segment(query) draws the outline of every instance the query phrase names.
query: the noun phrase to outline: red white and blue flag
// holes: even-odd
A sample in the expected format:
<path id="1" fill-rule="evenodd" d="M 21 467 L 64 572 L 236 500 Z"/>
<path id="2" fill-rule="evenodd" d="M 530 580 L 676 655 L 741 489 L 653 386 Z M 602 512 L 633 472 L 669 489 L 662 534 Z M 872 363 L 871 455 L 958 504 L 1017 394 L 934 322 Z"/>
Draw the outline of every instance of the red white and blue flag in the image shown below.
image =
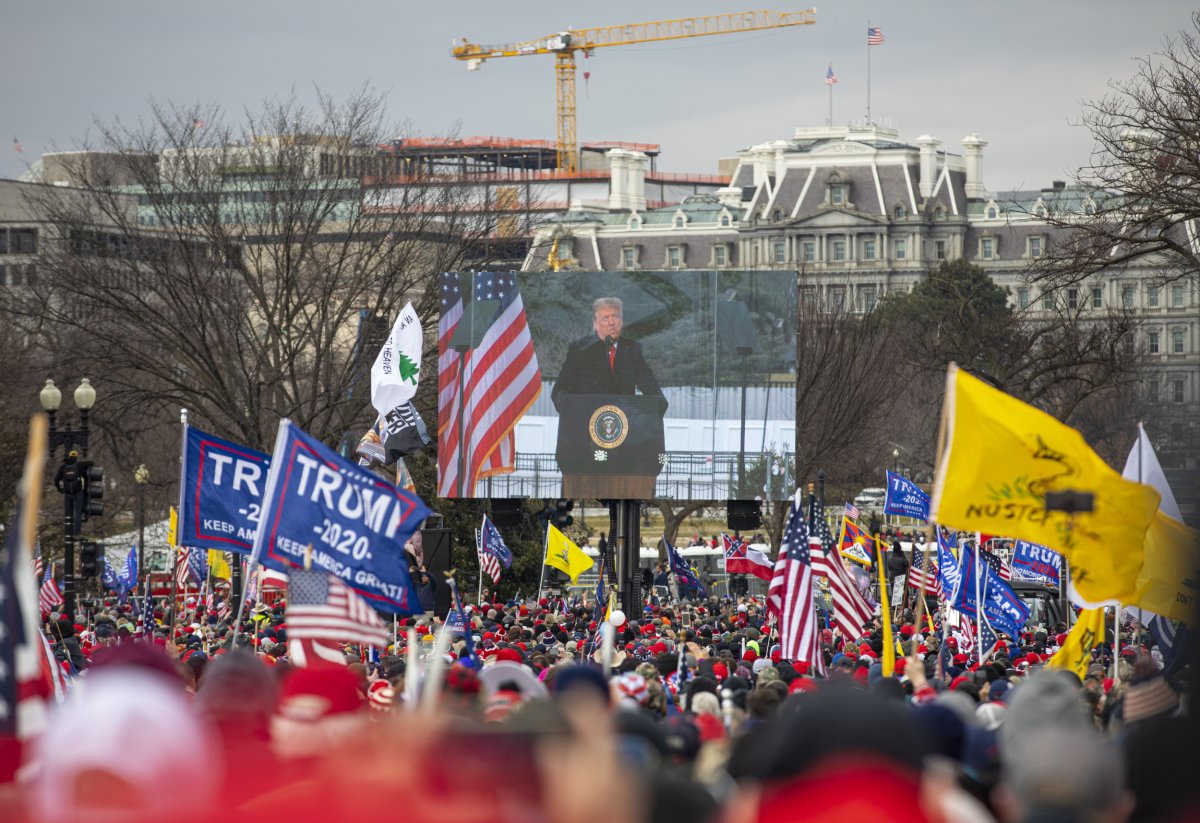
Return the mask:
<path id="1" fill-rule="evenodd" d="M 833 621 L 845 637 L 856 640 L 867 634 L 867 628 L 875 611 L 859 590 L 849 568 L 843 563 L 839 549 L 826 520 L 823 507 L 818 506 L 814 515 L 815 532 L 812 551 L 816 573 L 827 577 L 833 608 Z"/>
<path id="2" fill-rule="evenodd" d="M 780 634 L 780 652 L 784 659 L 808 662 L 815 673 L 824 674 L 824 663 L 821 647 L 821 628 L 815 605 L 813 585 L 815 579 L 809 529 L 801 501 L 801 493 L 797 492 L 793 501 L 788 524 L 784 531 L 779 557 L 774 567 L 768 592 L 768 611 L 778 618 Z"/>
<path id="3" fill-rule="evenodd" d="M 48 614 L 64 602 L 63 597 L 53 576 L 53 563 L 46 566 L 39 590 L 39 606 L 42 614 Z"/>
<path id="4" fill-rule="evenodd" d="M 928 566 L 926 566 L 924 552 L 918 550 L 914 547 L 912 554 L 912 562 L 910 566 L 907 581 L 908 586 L 915 588 L 929 595 L 942 595 L 941 581 L 936 560 L 932 553 L 929 559 Z"/>
<path id="5" fill-rule="evenodd" d="M 465 276 L 452 272 L 442 273 L 438 283 L 441 312 L 438 331 L 439 374 L 438 395 L 438 494 L 443 497 L 474 496 L 476 483 L 480 478 L 515 471 L 515 426 L 541 392 L 541 375 L 515 273 L 481 272 Z M 498 307 L 478 346 L 462 353 L 450 345 L 464 313 L 464 298 L 468 293 L 476 300 L 498 301 Z M 460 477 L 465 461 L 465 479 Z"/>
<path id="6" fill-rule="evenodd" d="M 837 78 L 832 68 L 831 63 L 828 68 L 827 72 L 825 76 L 825 84 L 832 86 L 838 82 Z"/>
<path id="7" fill-rule="evenodd" d="M 481 529 L 476 532 L 478 554 L 481 572 L 487 573 L 492 580 L 494 585 L 500 581 L 502 570 L 511 567 L 512 555 L 494 524 L 485 514 L 483 518 Z"/>
<path id="8" fill-rule="evenodd" d="M 869 46 L 874 46 L 884 44 L 884 36 L 881 27 L 868 27 L 868 34 L 867 41 Z"/>

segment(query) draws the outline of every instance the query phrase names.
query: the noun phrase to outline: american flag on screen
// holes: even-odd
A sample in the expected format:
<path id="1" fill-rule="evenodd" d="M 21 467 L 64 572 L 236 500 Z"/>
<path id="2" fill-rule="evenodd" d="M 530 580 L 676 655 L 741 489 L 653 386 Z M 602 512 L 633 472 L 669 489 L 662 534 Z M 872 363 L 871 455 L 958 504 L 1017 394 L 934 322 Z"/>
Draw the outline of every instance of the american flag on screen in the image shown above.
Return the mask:
<path id="1" fill-rule="evenodd" d="M 480 531 L 477 532 L 477 548 L 481 571 L 487 573 L 492 580 L 494 585 L 500 581 L 502 570 L 511 567 L 512 555 L 495 526 L 485 514 Z"/>
<path id="2" fill-rule="evenodd" d="M 824 662 L 821 650 L 821 628 L 815 605 L 813 587 L 814 573 L 809 531 L 801 499 L 801 493 L 797 491 L 791 510 L 788 524 L 784 532 L 780 552 L 768 590 L 768 609 L 779 621 L 781 652 L 785 659 L 808 662 L 816 673 L 824 673 Z"/>
<path id="3" fill-rule="evenodd" d="M 515 471 L 515 426 L 541 392 L 541 376 L 515 273 L 480 272 L 466 275 L 450 272 L 441 274 L 438 285 L 441 314 L 439 321 L 438 453 L 439 461 L 438 495 L 445 497 L 473 496 L 478 478 Z M 498 300 L 499 306 L 477 348 L 461 354 L 450 345 L 464 313 L 464 298 L 468 293 L 476 300 Z M 463 449 L 466 453 L 466 477 L 460 478 Z M 460 365 L 464 372 L 465 385 L 460 385 Z M 465 433 L 466 443 L 460 443 L 460 430 Z"/>
<path id="4" fill-rule="evenodd" d="M 289 571 L 289 601 L 285 612 L 289 639 L 308 639 L 352 642 L 385 647 L 387 639 L 387 626 L 370 606 L 338 578 L 324 571 L 317 570 L 294 569 Z"/>

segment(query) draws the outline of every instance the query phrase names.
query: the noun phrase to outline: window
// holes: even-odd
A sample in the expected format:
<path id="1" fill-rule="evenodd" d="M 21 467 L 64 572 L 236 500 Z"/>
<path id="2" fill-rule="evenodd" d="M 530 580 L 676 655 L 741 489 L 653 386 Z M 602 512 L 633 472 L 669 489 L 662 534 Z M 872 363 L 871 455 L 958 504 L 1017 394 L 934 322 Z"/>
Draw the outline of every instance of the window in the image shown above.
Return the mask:
<path id="1" fill-rule="evenodd" d="M 1149 354 L 1156 354 L 1160 353 L 1160 336 L 1158 331 L 1150 331 L 1147 335 L 1147 349 Z"/>
<path id="2" fill-rule="evenodd" d="M 834 185 L 830 187 L 830 202 L 834 205 L 842 205 L 845 201 L 845 185 Z"/>
<path id="3" fill-rule="evenodd" d="M 865 312 L 869 312 L 873 311 L 876 305 L 876 291 L 875 286 L 861 286 L 862 302 L 863 308 Z"/>
<path id="4" fill-rule="evenodd" d="M 986 211 L 986 215 L 987 219 L 996 219 L 998 215 L 997 209 L 993 206 L 989 206 Z"/>
<path id="5" fill-rule="evenodd" d="M 782 263 L 786 261 L 786 244 L 782 241 L 777 241 L 773 243 L 773 259 L 775 263 Z"/>
<path id="6" fill-rule="evenodd" d="M 801 290 L 802 304 L 811 306 L 815 304 L 817 299 L 817 290 L 815 286 L 803 286 Z"/>
<path id="7" fill-rule="evenodd" d="M 1150 403 L 1156 404 L 1160 402 L 1160 387 L 1158 379 L 1152 376 L 1153 377 L 1148 378 L 1147 387 L 1148 399 Z"/>
<path id="8" fill-rule="evenodd" d="M 946 218 L 946 211 L 944 207 L 939 205 L 935 210 L 933 215 L 935 221 L 944 221 Z"/>
<path id="9" fill-rule="evenodd" d="M 1068 309 L 1074 310 L 1078 308 L 1079 304 L 1079 292 L 1077 288 L 1072 287 L 1067 289 L 1067 303 Z"/>
<path id="10" fill-rule="evenodd" d="M 683 256 L 681 246 L 674 245 L 667 248 L 667 265 L 671 268 L 678 268 L 682 266 Z"/>
<path id="11" fill-rule="evenodd" d="M 863 242 L 863 260 L 875 260 L 876 254 L 876 247 L 874 239 L 865 239 Z"/>
<path id="12" fill-rule="evenodd" d="M 894 209 L 894 219 L 901 220 L 906 218 L 906 211 L 903 205 L 897 205 Z"/>
<path id="13" fill-rule="evenodd" d="M 8 229 L 0 229 L 0 254 L 7 254 L 8 242 Z"/>
<path id="14" fill-rule="evenodd" d="M 896 239 L 894 245 L 894 258 L 897 260 L 905 260 L 907 255 L 906 252 L 906 240 L 902 239 Z"/>
<path id="15" fill-rule="evenodd" d="M 624 247 L 622 250 L 622 269 L 633 269 L 637 268 L 637 249 L 632 247 Z"/>
<path id="16" fill-rule="evenodd" d="M 3 264 L 0 264 L 0 286 L 3 286 L 7 284 L 7 266 Z"/>
<path id="17" fill-rule="evenodd" d="M 1052 290 L 1043 291 L 1042 298 L 1042 306 L 1044 310 L 1052 310 L 1055 305 L 1054 294 Z"/>
<path id="18" fill-rule="evenodd" d="M 1133 287 L 1129 285 L 1122 286 L 1122 306 L 1125 308 L 1133 308 L 1133 299 L 1134 291 Z"/>
<path id="19" fill-rule="evenodd" d="M 1135 343 L 1133 333 L 1126 333 L 1123 339 L 1123 349 L 1125 354 L 1133 354 L 1135 349 Z"/>
<path id="20" fill-rule="evenodd" d="M 1172 354 L 1184 354 L 1184 331 L 1177 329 L 1171 331 L 1172 343 Z"/>
<path id="21" fill-rule="evenodd" d="M 802 253 L 804 262 L 813 262 L 815 259 L 815 241 L 807 240 L 802 243 Z"/>
<path id="22" fill-rule="evenodd" d="M 1029 238 L 1029 256 L 1032 258 L 1037 258 L 1042 256 L 1043 248 L 1043 238 L 1040 236 L 1034 236 Z"/>
<path id="23" fill-rule="evenodd" d="M 1175 403 L 1181 403 L 1185 402 L 1185 380 L 1181 377 L 1172 378 L 1172 401 Z"/>
<path id="24" fill-rule="evenodd" d="M 935 259 L 940 260 L 946 260 L 946 240 L 936 240 L 934 243 L 934 247 Z"/>
<path id="25" fill-rule="evenodd" d="M 731 217 L 727 214 L 722 214 L 720 220 L 720 227 L 729 227 L 731 224 Z"/>
<path id="26" fill-rule="evenodd" d="M 1028 308 L 1030 301 L 1030 289 L 1027 287 L 1020 287 L 1017 291 L 1017 298 L 1018 308 L 1023 309 Z"/>
<path id="27" fill-rule="evenodd" d="M 1091 302 L 1092 308 L 1103 308 L 1102 292 L 1102 288 L 1097 286 L 1092 288 L 1092 300 Z"/>
<path id="28" fill-rule="evenodd" d="M 994 238 L 981 238 L 980 243 L 980 256 L 982 259 L 989 260 L 993 259 L 994 255 Z"/>
<path id="29" fill-rule="evenodd" d="M 682 215 L 677 215 L 674 219 L 673 224 L 674 228 L 681 229 L 685 227 L 686 221 L 685 217 Z"/>
<path id="30" fill-rule="evenodd" d="M 830 307 L 836 311 L 843 311 L 845 307 L 845 287 L 830 287 L 829 292 Z"/>
<path id="31" fill-rule="evenodd" d="M 9 252 L 13 254 L 35 254 L 37 245 L 37 229 L 12 229 L 10 232 L 10 245 Z"/>
<path id="32" fill-rule="evenodd" d="M 1171 295 L 1172 293 L 1171 306 L 1174 308 L 1184 308 L 1184 286 L 1180 284 L 1172 285 Z"/>
<path id="33" fill-rule="evenodd" d="M 846 258 L 846 244 L 844 240 L 834 240 L 832 246 L 832 259 L 835 261 L 844 261 Z"/>
<path id="34" fill-rule="evenodd" d="M 1150 286 L 1148 289 L 1148 306 L 1151 308 L 1159 308 L 1159 298 L 1160 290 L 1158 286 Z"/>
<path id="35" fill-rule="evenodd" d="M 715 266 L 722 267 L 728 265 L 728 248 L 723 244 L 716 244 L 713 249 L 713 261 Z"/>
<path id="36" fill-rule="evenodd" d="M 772 218 L 773 222 L 779 222 L 782 218 L 782 211 L 779 209 L 774 209 L 772 213 Z"/>

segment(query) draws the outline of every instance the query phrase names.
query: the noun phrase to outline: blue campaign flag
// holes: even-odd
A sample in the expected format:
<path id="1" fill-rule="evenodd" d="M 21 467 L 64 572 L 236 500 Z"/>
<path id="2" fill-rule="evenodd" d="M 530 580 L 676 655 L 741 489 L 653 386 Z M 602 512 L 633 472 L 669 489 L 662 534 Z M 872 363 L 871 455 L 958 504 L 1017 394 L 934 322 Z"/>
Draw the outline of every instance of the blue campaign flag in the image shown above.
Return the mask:
<path id="1" fill-rule="evenodd" d="M 192 547 L 187 548 L 188 556 L 187 562 L 188 566 L 189 577 L 197 586 L 201 586 L 207 579 L 208 574 L 207 551 Z"/>
<path id="2" fill-rule="evenodd" d="M 937 532 L 938 572 L 941 578 L 943 595 L 952 601 L 957 593 L 957 589 L 960 578 L 959 562 L 951 549 L 957 548 L 957 536 L 952 534 L 946 534 L 939 528 Z"/>
<path id="3" fill-rule="evenodd" d="M 1058 553 L 1047 547 L 1021 540 L 1017 540 L 1014 547 L 1011 564 L 1014 573 L 1020 573 L 1024 576 L 1031 576 L 1043 579 L 1054 586 L 1059 586 L 1062 563 L 1062 556 Z"/>
<path id="4" fill-rule="evenodd" d="M 270 466 L 269 455 L 188 427 L 185 433 L 184 462 L 181 473 L 183 487 L 180 498 L 178 545 L 247 554 L 253 545 L 260 520 L 264 482 Z"/>
<path id="5" fill-rule="evenodd" d="M 117 573 L 117 578 L 118 586 L 120 591 L 127 592 L 137 586 L 138 576 L 138 562 L 136 546 L 131 546 L 123 565 Z"/>
<path id="6" fill-rule="evenodd" d="M 105 558 L 103 564 L 103 569 L 101 573 L 101 580 L 106 589 L 113 591 L 119 591 L 120 584 L 116 570 L 110 562 Z M 49 565 L 46 570 L 48 575 L 52 572 Z"/>
<path id="7" fill-rule="evenodd" d="M 707 592 L 696 573 L 688 564 L 676 547 L 669 543 L 664 536 L 663 541 L 666 546 L 671 571 L 680 589 L 680 594 L 684 596 L 684 592 L 699 592 L 701 597 L 707 597 Z"/>
<path id="8" fill-rule="evenodd" d="M 927 521 L 929 517 L 930 497 L 914 483 L 900 475 L 889 470 L 887 474 L 887 486 L 884 509 L 885 514 L 905 516 Z"/>
<path id="9" fill-rule="evenodd" d="M 374 608 L 387 613 L 412 614 L 422 611 L 412 579 L 409 575 L 404 546 L 431 510 L 415 495 L 346 460 L 286 419 L 280 423 L 263 496 L 262 525 L 254 542 L 253 560 L 279 572 L 308 565 L 332 573 Z"/>
<path id="10" fill-rule="evenodd" d="M 978 589 L 982 597 L 984 616 L 991 626 L 1015 638 L 1019 636 L 1029 615 L 1029 609 L 1010 587 L 994 573 L 986 563 L 979 563 L 979 573 Z M 960 561 L 960 581 L 951 604 L 954 609 L 976 621 L 978 606 L 976 598 L 976 565 L 975 552 L 963 549 Z"/>

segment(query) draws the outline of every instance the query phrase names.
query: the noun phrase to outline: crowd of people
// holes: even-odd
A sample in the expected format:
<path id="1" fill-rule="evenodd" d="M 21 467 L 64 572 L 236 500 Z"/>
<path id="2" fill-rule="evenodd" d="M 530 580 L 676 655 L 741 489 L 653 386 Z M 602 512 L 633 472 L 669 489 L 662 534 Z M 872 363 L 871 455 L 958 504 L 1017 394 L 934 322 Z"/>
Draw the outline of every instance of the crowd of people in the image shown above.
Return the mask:
<path id="1" fill-rule="evenodd" d="M 1152 636 L 1135 623 L 1122 633 L 1116 671 L 1099 645 L 1085 679 L 1045 666 L 1065 637 L 1065 625 L 1034 628 L 1003 643 L 981 664 L 966 649 L 970 639 L 909 613 L 896 626 L 903 652 L 891 677 L 882 676 L 883 631 L 878 617 L 863 637 L 845 637 L 834 627 L 822 629 L 822 664 L 784 661 L 762 601 L 750 598 L 661 603 L 621 622 L 608 655 L 596 643 L 603 614 L 594 604 L 551 598 L 474 605 L 468 630 L 435 662 L 440 622 L 431 616 L 403 619 L 386 650 L 341 646 L 343 660 L 305 667 L 292 665 L 285 600 L 248 609 L 241 630 L 198 606 L 174 621 L 161 613 L 136 619 L 125 605 L 107 604 L 82 622 L 51 614 L 46 633 L 74 681 L 66 700 L 52 708 L 47 727 L 26 753 L 25 778 L 0 791 L 0 817 L 49 823 L 100 821 L 316 820 L 379 819 L 447 821 L 782 821 L 799 820 L 1060 821 L 1180 820 L 1200 818 L 1200 787 L 1194 779 L 1197 734 L 1186 709 L 1188 676 L 1165 677 Z"/>

